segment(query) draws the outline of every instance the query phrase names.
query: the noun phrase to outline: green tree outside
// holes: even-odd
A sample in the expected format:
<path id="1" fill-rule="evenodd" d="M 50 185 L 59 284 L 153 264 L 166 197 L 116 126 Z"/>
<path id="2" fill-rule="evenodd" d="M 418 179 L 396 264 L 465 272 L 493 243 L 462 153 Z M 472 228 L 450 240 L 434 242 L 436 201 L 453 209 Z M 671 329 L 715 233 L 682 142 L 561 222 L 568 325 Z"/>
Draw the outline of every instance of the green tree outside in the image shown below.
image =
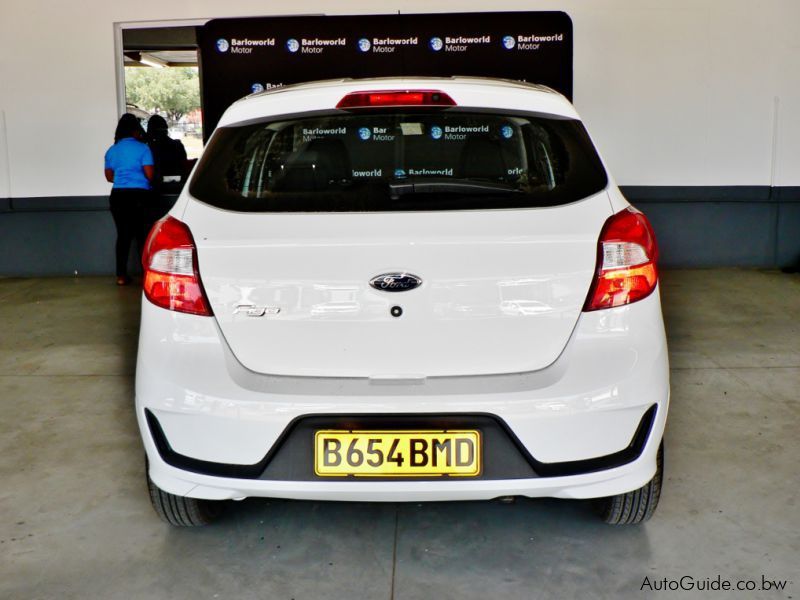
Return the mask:
<path id="1" fill-rule="evenodd" d="M 135 105 L 151 113 L 156 113 L 166 114 L 169 120 L 176 121 L 193 110 L 200 108 L 198 71 L 196 67 L 172 67 L 161 69 L 138 67 L 125 67 L 126 93 L 127 102 Z"/>

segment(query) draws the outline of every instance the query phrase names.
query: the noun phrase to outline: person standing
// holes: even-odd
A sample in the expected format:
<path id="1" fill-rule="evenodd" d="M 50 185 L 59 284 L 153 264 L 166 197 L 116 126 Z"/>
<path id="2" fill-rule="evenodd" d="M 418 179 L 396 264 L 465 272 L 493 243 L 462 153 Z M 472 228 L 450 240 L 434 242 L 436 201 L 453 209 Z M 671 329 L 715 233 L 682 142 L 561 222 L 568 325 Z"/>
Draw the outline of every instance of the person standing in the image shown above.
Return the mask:
<path id="1" fill-rule="evenodd" d="M 151 210 L 146 210 L 145 217 L 146 221 L 149 226 L 166 214 L 174 204 L 183 186 L 187 172 L 187 156 L 186 151 L 181 141 L 169 137 L 167 121 L 159 115 L 152 115 L 148 121 L 147 128 L 148 144 L 153 155 L 154 163 L 154 176 L 152 182 L 154 199 Z"/>
<path id="2" fill-rule="evenodd" d="M 151 182 L 154 174 L 154 162 L 152 153 L 147 144 L 143 142 L 144 132 L 138 120 L 134 115 L 126 113 L 119 120 L 114 137 L 115 143 L 106 151 L 104 172 L 107 181 L 113 183 L 109 200 L 111 213 L 117 230 L 116 251 L 116 285 L 125 285 L 130 283 L 127 268 L 129 250 L 132 242 L 136 241 L 140 254 L 143 248 L 145 233 L 145 211 L 152 202 Z"/>

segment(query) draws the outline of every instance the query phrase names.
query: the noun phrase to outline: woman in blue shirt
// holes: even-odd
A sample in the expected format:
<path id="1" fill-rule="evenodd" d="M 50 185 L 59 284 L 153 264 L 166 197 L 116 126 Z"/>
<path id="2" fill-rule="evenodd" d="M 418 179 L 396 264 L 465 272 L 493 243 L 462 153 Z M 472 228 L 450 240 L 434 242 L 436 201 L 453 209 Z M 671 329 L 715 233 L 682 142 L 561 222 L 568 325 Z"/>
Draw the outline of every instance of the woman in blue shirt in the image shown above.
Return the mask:
<path id="1" fill-rule="evenodd" d="M 117 285 L 125 285 L 131 281 L 127 272 L 128 254 L 132 242 L 136 240 L 141 255 L 145 236 L 145 209 L 152 200 L 151 184 L 154 168 L 153 156 L 147 144 L 142 141 L 144 133 L 138 120 L 133 114 L 125 114 L 120 119 L 115 132 L 115 143 L 105 153 L 105 178 L 114 185 L 110 195 L 110 208 L 117 230 L 116 253 L 116 265 Z"/>

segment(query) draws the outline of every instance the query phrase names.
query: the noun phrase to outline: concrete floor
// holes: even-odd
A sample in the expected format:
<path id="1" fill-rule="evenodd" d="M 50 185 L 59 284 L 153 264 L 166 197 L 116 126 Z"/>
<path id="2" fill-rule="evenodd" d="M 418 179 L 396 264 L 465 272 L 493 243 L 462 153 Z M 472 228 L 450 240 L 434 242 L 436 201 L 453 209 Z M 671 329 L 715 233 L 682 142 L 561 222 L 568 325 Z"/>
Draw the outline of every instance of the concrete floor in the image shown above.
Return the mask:
<path id="1" fill-rule="evenodd" d="M 552 500 L 520 500 L 516 503 L 356 504 L 249 500 L 233 505 L 221 522 L 205 529 L 176 530 L 160 522 L 150 508 L 143 480 L 143 454 L 132 410 L 139 294 L 135 288 L 117 289 L 110 278 L 0 280 L 0 599 L 117 599 L 200 598 L 275 599 L 475 599 L 713 597 L 714 593 L 641 591 L 644 580 L 702 578 L 791 580 L 784 592 L 715 594 L 744 598 L 800 598 L 800 466 L 800 276 L 747 270 L 671 271 L 663 275 L 663 295 L 671 350 L 673 402 L 668 426 L 666 480 L 661 504 L 654 520 L 642 527 L 610 528 L 597 521 L 583 503 Z"/>

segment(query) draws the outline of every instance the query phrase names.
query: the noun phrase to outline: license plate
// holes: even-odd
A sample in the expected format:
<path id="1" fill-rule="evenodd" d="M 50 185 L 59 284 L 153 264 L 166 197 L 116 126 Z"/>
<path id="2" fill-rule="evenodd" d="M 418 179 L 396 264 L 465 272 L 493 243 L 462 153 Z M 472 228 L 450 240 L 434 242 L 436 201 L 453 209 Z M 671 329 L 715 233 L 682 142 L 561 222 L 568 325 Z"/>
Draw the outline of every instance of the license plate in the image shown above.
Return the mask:
<path id="1" fill-rule="evenodd" d="M 481 433 L 475 430 L 401 431 L 367 431 L 321 430 L 315 432 L 315 472 L 318 476 L 393 477 L 435 476 L 474 477 L 481 473 Z"/>

